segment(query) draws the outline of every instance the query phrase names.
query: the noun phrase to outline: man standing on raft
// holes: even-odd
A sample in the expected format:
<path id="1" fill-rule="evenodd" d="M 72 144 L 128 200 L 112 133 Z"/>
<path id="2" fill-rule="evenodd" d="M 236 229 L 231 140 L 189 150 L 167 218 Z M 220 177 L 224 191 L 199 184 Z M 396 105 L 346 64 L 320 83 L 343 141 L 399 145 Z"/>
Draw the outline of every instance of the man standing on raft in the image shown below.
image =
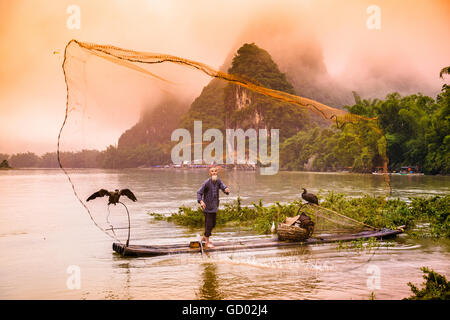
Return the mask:
<path id="1" fill-rule="evenodd" d="M 209 170 L 210 179 L 205 180 L 197 192 L 197 200 L 203 210 L 205 218 L 205 233 L 201 240 L 206 242 L 206 248 L 214 248 L 214 246 L 209 242 L 209 238 L 212 230 L 215 226 L 216 222 L 216 215 L 219 205 L 219 189 L 221 189 L 224 193 L 228 195 L 230 191 L 218 177 L 218 167 L 211 167 Z"/>

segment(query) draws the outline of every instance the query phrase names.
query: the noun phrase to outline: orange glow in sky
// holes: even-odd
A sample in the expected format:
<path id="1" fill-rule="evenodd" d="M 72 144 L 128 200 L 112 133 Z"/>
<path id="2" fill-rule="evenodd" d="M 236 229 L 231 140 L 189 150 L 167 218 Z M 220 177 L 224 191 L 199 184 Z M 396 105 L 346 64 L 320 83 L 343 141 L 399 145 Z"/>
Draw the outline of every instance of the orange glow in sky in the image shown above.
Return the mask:
<path id="1" fill-rule="evenodd" d="M 416 1 L 361 0 L 343 1 L 319 0 L 288 1 L 186 0 L 177 1 L 123 0 L 60 0 L 7 0 L 0 3 L 0 154 L 31 151 L 39 154 L 56 150 L 56 138 L 64 116 L 66 90 L 61 66 L 65 44 L 71 39 L 117 46 L 130 49 L 171 54 L 195 60 L 219 69 L 244 42 L 252 42 L 269 51 L 283 72 L 291 76 L 297 57 L 307 52 L 313 57 L 311 64 L 311 77 L 326 74 L 350 90 L 357 89 L 364 94 L 383 97 L 391 91 L 402 89 L 408 94 L 420 92 L 435 97 L 444 82 L 438 75 L 441 68 L 450 65 L 450 2 L 446 0 Z M 92 85 L 107 96 L 113 87 L 117 97 L 113 100 L 133 102 L 127 112 L 97 124 L 97 130 L 109 133 L 90 147 L 102 149 L 116 142 L 121 133 L 136 122 L 146 99 L 155 96 L 148 89 L 153 83 L 140 75 L 128 80 L 128 84 L 122 84 L 126 88 L 136 90 L 133 97 L 117 91 L 121 84 L 112 82 L 113 77 L 120 78 L 120 71 L 112 70 L 109 78 L 106 70 L 105 82 L 98 82 L 103 77 L 98 74 L 92 77 Z M 204 75 L 167 66 L 154 69 L 177 83 L 178 94 L 190 104 L 210 79 Z M 375 30 L 367 28 L 369 15 L 366 10 L 371 5 L 378 5 L 381 15 L 380 29 Z M 69 5 L 76 5 L 80 10 L 79 29 L 67 27 L 72 14 L 67 12 Z M 73 150 L 82 146 L 73 144 Z M 408 79 L 407 86 L 403 79 Z"/>

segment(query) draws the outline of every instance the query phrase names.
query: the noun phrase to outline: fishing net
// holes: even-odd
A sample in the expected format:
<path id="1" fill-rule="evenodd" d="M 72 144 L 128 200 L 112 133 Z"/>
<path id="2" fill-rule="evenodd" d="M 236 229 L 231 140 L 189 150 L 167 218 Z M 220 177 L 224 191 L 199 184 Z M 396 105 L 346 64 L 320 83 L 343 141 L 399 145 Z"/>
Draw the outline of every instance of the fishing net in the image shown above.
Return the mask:
<path id="1" fill-rule="evenodd" d="M 319 115 L 328 120 L 334 120 L 339 128 L 345 124 L 365 120 L 365 121 L 376 120 L 376 118 L 369 118 L 350 113 L 344 110 L 327 106 L 319 102 L 285 92 L 271 89 L 252 83 L 251 81 L 237 75 L 226 73 L 212 68 L 202 63 L 191 60 L 169 55 L 128 50 L 112 46 L 101 45 L 81 42 L 72 39 L 65 48 L 65 59 L 69 55 L 72 50 L 77 47 L 83 49 L 85 54 L 92 54 L 114 63 L 134 70 L 168 83 L 173 83 L 137 65 L 138 63 L 145 64 L 160 64 L 166 62 L 182 65 L 197 69 L 212 77 L 221 79 L 248 89 L 254 92 L 258 93 L 289 103 L 295 104 L 312 112 Z M 63 70 L 67 70 L 66 64 L 67 58 L 64 62 Z M 68 89 L 68 97 L 70 97 L 70 93 Z"/>
<path id="2" fill-rule="evenodd" d="M 380 129 L 376 118 L 369 118 L 350 113 L 344 110 L 328 106 L 317 101 L 282 91 L 268 88 L 246 77 L 217 70 L 203 63 L 171 55 L 130 50 L 108 45 L 102 45 L 71 40 L 66 46 L 64 53 L 63 69 L 67 93 L 65 117 L 58 136 L 57 160 L 60 167 L 69 179 L 76 197 L 87 212 L 96 226 L 113 238 L 125 238 L 127 218 L 125 214 L 119 215 L 119 227 L 113 229 L 112 214 L 105 209 L 106 204 L 88 206 L 85 200 L 86 190 L 96 191 L 100 188 L 115 189 L 120 182 L 120 178 L 109 186 L 101 185 L 101 179 L 91 181 L 91 185 L 83 187 L 83 193 L 76 185 L 78 173 L 69 169 L 71 165 L 67 155 L 70 149 L 89 150 L 116 144 L 121 132 L 124 132 L 144 117 L 140 108 L 129 107 L 133 103 L 141 106 L 148 100 L 154 101 L 156 96 L 172 95 L 179 84 L 177 80 L 173 81 L 162 75 L 163 71 L 158 69 L 159 65 L 175 65 L 178 69 L 172 73 L 173 77 L 187 68 L 201 73 L 205 76 L 218 79 L 222 82 L 244 88 L 252 92 L 299 108 L 312 113 L 335 125 L 339 128 L 364 122 L 372 130 L 380 135 L 381 139 L 385 139 Z M 324 209 L 309 207 L 308 212 L 316 219 L 318 229 L 331 230 L 330 223 L 352 230 L 362 229 L 360 224 Z M 389 177 L 387 173 L 388 160 L 386 154 L 386 144 L 381 143 L 379 153 L 383 161 L 383 171 L 388 192 L 390 192 Z M 150 146 L 154 136 L 159 135 L 158 130 L 153 131 L 143 128 L 135 130 L 147 130 L 146 137 L 140 143 L 150 149 L 146 154 L 153 154 L 157 151 Z M 118 151 L 112 147 L 103 155 L 87 153 L 80 160 L 89 163 L 89 159 L 109 156 Z M 163 110 L 166 117 L 152 120 L 162 126 L 176 116 L 176 112 L 172 114 Z M 133 144 L 133 137 L 124 134 L 123 138 Z M 121 68 L 112 68 L 113 64 Z"/>
<path id="3" fill-rule="evenodd" d="M 300 206 L 300 210 L 309 216 L 314 223 L 314 230 L 313 237 L 321 237 L 329 235 L 356 233 L 364 231 L 372 231 L 377 229 L 373 227 L 332 210 L 321 206 L 310 204 Z"/>

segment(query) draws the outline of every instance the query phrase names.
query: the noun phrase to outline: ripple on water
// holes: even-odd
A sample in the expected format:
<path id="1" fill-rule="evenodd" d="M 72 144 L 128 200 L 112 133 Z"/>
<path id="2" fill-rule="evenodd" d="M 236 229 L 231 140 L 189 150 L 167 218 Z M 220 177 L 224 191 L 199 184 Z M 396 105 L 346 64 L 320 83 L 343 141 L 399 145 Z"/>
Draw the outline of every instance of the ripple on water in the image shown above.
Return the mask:
<path id="1" fill-rule="evenodd" d="M 376 298 L 397 299 L 410 295 L 409 281 L 418 284 L 423 282 L 420 266 L 428 266 L 445 275 L 449 274 L 450 245 L 400 237 L 391 242 L 380 242 L 381 247 L 373 251 L 349 249 L 339 251 L 334 244 L 288 248 L 279 248 L 216 253 L 206 255 L 194 254 L 132 259 L 121 257 L 111 251 L 112 240 L 96 229 L 89 217 L 73 194 L 69 184 L 60 171 L 30 170 L 0 175 L 0 219 L 2 219 L 0 241 L 3 259 L 0 265 L 0 274 L 6 274 L 7 278 L 0 286 L 0 298 L 139 299 L 350 299 L 355 298 L 368 299 L 373 290 Z M 160 244 L 185 243 L 199 238 L 203 228 L 188 229 L 163 221 L 155 221 L 147 212 L 173 213 L 181 204 L 196 206 L 196 190 L 206 176 L 204 171 L 134 170 L 70 170 L 78 192 L 83 199 L 99 187 L 128 185 L 135 191 L 139 201 L 129 204 L 132 225 L 131 238 L 133 244 Z M 260 176 L 254 173 L 223 171 L 223 180 L 232 187 L 231 197 L 221 196 L 222 204 L 236 199 L 238 192 L 245 206 L 262 199 L 265 205 L 298 199 L 301 184 L 313 192 L 332 190 L 346 192 L 353 197 L 363 194 L 385 195 L 384 180 L 380 177 L 369 175 L 281 172 L 273 176 Z M 393 196 L 406 200 L 409 196 L 442 194 L 450 192 L 450 177 L 392 177 Z M 237 230 L 216 228 L 212 240 L 219 241 L 250 240 L 268 237 Z M 83 278 L 81 291 L 66 289 L 68 265 L 80 265 Z M 380 269 L 381 288 L 374 290 L 367 287 L 368 267 L 375 265 Z M 123 211 L 116 207 L 109 216 L 114 226 L 127 227 L 127 218 Z M 106 211 L 104 202 L 88 205 L 94 211 L 99 223 L 105 224 Z M 118 231 L 119 239 L 126 240 L 127 228 Z"/>

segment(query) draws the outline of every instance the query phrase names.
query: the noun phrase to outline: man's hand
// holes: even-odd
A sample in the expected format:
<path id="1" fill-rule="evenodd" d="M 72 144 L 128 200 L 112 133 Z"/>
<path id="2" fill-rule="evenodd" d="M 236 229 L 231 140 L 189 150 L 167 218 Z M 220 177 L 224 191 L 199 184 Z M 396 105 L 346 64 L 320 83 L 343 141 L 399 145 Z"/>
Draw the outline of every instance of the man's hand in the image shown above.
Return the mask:
<path id="1" fill-rule="evenodd" d="M 228 194 L 230 193 L 230 191 L 228 187 L 225 189 L 225 193 Z"/>
<path id="2" fill-rule="evenodd" d="M 204 211 L 206 207 L 206 205 L 203 201 L 202 199 L 200 202 L 200 206 L 201 206 Z"/>

